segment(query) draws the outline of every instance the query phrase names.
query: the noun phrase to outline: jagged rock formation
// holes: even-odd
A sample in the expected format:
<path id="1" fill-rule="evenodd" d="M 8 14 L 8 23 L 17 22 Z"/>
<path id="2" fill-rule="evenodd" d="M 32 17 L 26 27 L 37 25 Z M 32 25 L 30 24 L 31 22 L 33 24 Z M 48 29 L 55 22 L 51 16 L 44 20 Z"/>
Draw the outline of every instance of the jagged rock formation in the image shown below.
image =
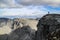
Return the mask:
<path id="1" fill-rule="evenodd" d="M 11 31 L 11 29 L 13 21 L 11 19 L 7 18 L 0 18 L 0 35 L 5 34 L 9 34 Z"/>
<path id="2" fill-rule="evenodd" d="M 4 18 L 0 18 L 0 35 L 4 34 L 8 34 L 12 31 L 18 28 L 20 28 L 24 26 L 26 26 L 28 25 L 24 25 L 19 19 L 14 19 Z M 26 24 L 26 23 L 25 22 L 25 24 Z"/>
<path id="3" fill-rule="evenodd" d="M 16 29 L 23 26 L 20 22 L 21 21 L 13 21 L 12 28 L 12 29 Z"/>
<path id="4" fill-rule="evenodd" d="M 26 21 L 28 20 L 26 19 L 27 20 L 22 20 L 18 18 L 19 19 L 14 19 L 4 18 L 0 18 L 0 40 L 34 40 L 35 35 L 35 31 L 37 30 L 34 30 L 30 27 Z"/>
<path id="5" fill-rule="evenodd" d="M 35 35 L 35 31 L 33 30 L 28 26 L 20 28 L 19 28 L 13 31 L 9 36 L 8 40 L 33 40 Z"/>
<path id="6" fill-rule="evenodd" d="M 37 30 L 37 27 L 36 26 L 38 22 L 37 20 L 33 20 L 20 18 L 16 18 L 14 19 L 13 20 L 13 25 L 12 23 L 13 28 L 12 26 L 13 29 L 17 29 L 17 28 L 25 26 L 29 26 L 33 29 Z"/>
<path id="7" fill-rule="evenodd" d="M 0 18 L 0 27 L 2 27 L 8 23 L 6 22 L 10 19 L 6 18 Z"/>
<path id="8" fill-rule="evenodd" d="M 8 35 L 2 35 L 0 36 L 0 40 L 34 40 L 35 32 L 36 31 L 32 29 L 28 26 L 24 26 L 26 27 L 19 28 L 15 30 Z"/>
<path id="9" fill-rule="evenodd" d="M 36 40 L 60 40 L 60 15 L 59 14 L 48 14 L 42 17 L 39 21 L 37 27 L 38 29 L 36 33 Z M 58 29 L 59 29 L 59 30 Z M 58 31 L 57 31 L 58 30 Z M 53 34 L 53 35 L 52 34 Z"/>
<path id="10" fill-rule="evenodd" d="M 16 19 L 6 19 L 6 18 L 2 18 L 2 19 L 0 19 L 0 29 L 3 27 L 3 28 L 6 27 L 6 28 L 10 28 L 10 29 L 7 29 L 11 31 L 6 31 L 10 33 L 7 33 L 5 32 L 5 34 L 4 35 L 0 35 L 0 40 L 60 40 L 60 15 L 59 14 L 48 14 L 42 17 L 39 21 L 37 27 L 39 29 L 36 31 L 30 28 L 30 26 L 24 25 L 26 22 L 22 23 L 24 26 L 21 27 L 21 24 L 20 24 L 21 22 L 19 21 L 19 19 L 16 20 Z M 2 31 L 0 30 L 0 34 Z M 13 28 L 13 31 L 12 31 Z M 21 27 L 21 28 L 20 27 Z"/>

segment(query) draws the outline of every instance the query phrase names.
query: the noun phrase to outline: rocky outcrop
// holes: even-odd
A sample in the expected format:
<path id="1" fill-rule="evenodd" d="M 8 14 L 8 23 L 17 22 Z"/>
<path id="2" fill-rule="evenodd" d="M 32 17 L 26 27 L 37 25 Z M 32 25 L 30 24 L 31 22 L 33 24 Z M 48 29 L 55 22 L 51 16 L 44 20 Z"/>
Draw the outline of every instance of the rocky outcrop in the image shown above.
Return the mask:
<path id="1" fill-rule="evenodd" d="M 8 34 L 12 31 L 18 28 L 20 28 L 24 26 L 26 26 L 28 26 L 24 24 L 26 24 L 26 22 L 22 23 L 19 19 L 18 17 L 18 19 L 14 19 L 4 18 L 0 18 L 0 35 L 7 34 Z"/>
<path id="2" fill-rule="evenodd" d="M 10 19 L 6 18 L 0 18 L 0 27 L 2 27 L 8 23 L 6 22 Z"/>
<path id="3" fill-rule="evenodd" d="M 34 30 L 30 28 L 31 27 L 27 25 L 23 25 L 26 23 L 24 20 L 21 22 L 19 19 L 13 19 L 9 20 L 11 19 L 6 19 L 2 18 L 0 21 L 0 30 L 1 28 L 2 27 L 7 27 L 8 29 L 8 26 L 11 30 L 10 29 L 11 32 L 7 34 L 6 35 L 6 31 L 4 35 L 0 35 L 0 40 L 60 40 L 60 15 L 58 14 L 48 14 L 44 16 L 39 20 L 39 21 L 37 25 L 37 29 L 38 27 L 37 31 Z M 20 25 L 22 24 L 23 26 Z M 23 22 L 24 21 L 24 24 Z M 13 31 L 12 32 L 12 30 L 13 30 Z M 0 32 L 1 32 L 2 31 L 0 31 Z"/>
<path id="4" fill-rule="evenodd" d="M 34 40 L 35 34 L 35 30 L 33 29 L 31 29 L 30 25 L 29 27 L 26 21 L 25 20 L 15 19 L 2 18 L 0 18 L 0 40 Z"/>
<path id="5" fill-rule="evenodd" d="M 11 32 L 10 34 L 6 35 L 2 35 L 0 36 L 0 40 L 34 40 L 35 32 L 36 31 L 32 29 L 28 26 L 24 26 L 26 27 L 19 28 Z"/>
<path id="6" fill-rule="evenodd" d="M 7 34 L 8 34 L 12 31 L 11 26 L 12 28 L 12 23 L 13 23 L 12 19 L 6 18 L 0 18 L 0 35 Z"/>
<path id="7" fill-rule="evenodd" d="M 35 31 L 30 28 L 29 26 L 24 26 L 26 27 L 19 28 L 13 31 L 9 36 L 8 40 L 33 40 L 35 35 Z M 12 37 L 12 38 L 11 39 L 11 37 Z"/>
<path id="8" fill-rule="evenodd" d="M 48 14 L 44 16 L 39 21 L 37 26 L 38 29 L 36 33 L 36 40 L 56 40 L 56 39 L 53 39 L 55 37 L 55 38 L 58 38 L 57 35 L 54 36 L 54 34 L 56 34 L 57 33 L 60 36 L 60 34 L 59 34 L 60 30 L 57 29 L 60 29 L 60 15 L 59 14 Z M 59 31 L 58 33 L 56 32 L 57 30 Z M 53 36 L 52 36 L 53 33 Z M 58 40 L 58 39 L 57 39 Z"/>
<path id="9" fill-rule="evenodd" d="M 2 35 L 0 35 L 0 40 L 7 40 L 8 39 L 8 35 L 6 34 Z"/>

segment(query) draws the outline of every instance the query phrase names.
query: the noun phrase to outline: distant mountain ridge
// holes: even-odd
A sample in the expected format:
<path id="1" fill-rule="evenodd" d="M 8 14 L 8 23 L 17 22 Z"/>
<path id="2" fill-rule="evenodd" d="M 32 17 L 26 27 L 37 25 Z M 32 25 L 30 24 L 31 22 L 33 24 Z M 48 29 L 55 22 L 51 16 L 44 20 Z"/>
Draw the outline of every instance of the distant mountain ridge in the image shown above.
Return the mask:
<path id="1" fill-rule="evenodd" d="M 34 24 L 37 24 L 37 20 L 34 19 L 24 19 L 24 18 L 22 19 L 22 18 L 14 18 L 14 19 L 10 19 L 10 18 L 0 18 L 0 32 L 1 34 L 4 34 L 5 29 L 7 32 L 5 32 L 5 33 L 7 33 L 7 34 L 10 33 L 10 31 L 17 29 L 17 28 L 20 28 L 24 26 L 27 26 L 27 25 L 30 26 L 32 29 L 37 30 L 36 25 L 32 25 L 32 23 Z M 31 23 L 31 22 L 33 22 Z M 3 32 L 3 33 L 2 32 Z"/>
<path id="2" fill-rule="evenodd" d="M 12 18 L 10 19 L 19 18 L 33 18 L 31 19 L 42 18 L 39 16 L 2 16 L 4 17 L 0 17 L 1 18 Z"/>

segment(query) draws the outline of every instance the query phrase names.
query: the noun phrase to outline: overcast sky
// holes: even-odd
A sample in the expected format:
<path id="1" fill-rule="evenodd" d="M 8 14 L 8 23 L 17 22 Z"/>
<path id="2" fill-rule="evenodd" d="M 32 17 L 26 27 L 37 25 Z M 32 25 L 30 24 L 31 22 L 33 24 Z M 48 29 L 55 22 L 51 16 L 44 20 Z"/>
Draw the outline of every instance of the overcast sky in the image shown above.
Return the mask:
<path id="1" fill-rule="evenodd" d="M 60 14 L 60 0 L 0 0 L 0 17 L 3 16 L 42 16 L 49 13 L 48 12 L 48 10 L 51 14 L 55 13 L 56 14 Z"/>

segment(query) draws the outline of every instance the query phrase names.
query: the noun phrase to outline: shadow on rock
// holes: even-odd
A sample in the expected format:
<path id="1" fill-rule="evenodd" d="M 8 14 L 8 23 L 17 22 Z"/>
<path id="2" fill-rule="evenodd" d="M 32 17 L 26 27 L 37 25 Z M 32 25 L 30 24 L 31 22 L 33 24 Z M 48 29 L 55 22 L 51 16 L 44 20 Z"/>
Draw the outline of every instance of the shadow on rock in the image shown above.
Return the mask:
<path id="1" fill-rule="evenodd" d="M 17 29 L 12 32 L 9 36 L 8 40 L 33 40 L 35 35 L 35 30 L 32 30 L 29 26 L 25 26 L 21 28 L 19 28 Z"/>
<path id="2" fill-rule="evenodd" d="M 36 31 L 32 29 L 28 26 L 23 26 L 25 27 L 19 28 L 17 29 L 12 32 L 8 35 L 0 35 L 0 40 L 34 40 L 35 32 Z"/>
<path id="3" fill-rule="evenodd" d="M 4 35 L 0 35 L 0 40 L 7 40 L 8 39 L 8 35 L 6 34 Z"/>

